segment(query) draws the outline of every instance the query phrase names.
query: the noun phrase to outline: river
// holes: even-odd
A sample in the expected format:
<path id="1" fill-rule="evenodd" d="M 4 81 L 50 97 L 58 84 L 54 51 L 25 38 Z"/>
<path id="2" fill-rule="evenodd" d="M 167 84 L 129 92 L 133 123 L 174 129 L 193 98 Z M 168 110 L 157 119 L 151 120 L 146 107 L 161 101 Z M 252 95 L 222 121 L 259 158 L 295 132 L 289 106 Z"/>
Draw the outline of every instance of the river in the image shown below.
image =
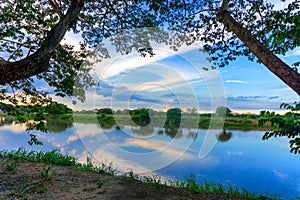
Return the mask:
<path id="1" fill-rule="evenodd" d="M 59 149 L 61 153 L 77 157 L 79 162 L 86 162 L 87 157 L 92 155 L 92 159 L 95 164 L 106 163 L 111 163 L 122 173 L 131 170 L 137 173 L 146 174 L 157 174 L 165 179 L 178 180 L 183 180 L 190 174 L 194 174 L 198 183 L 212 182 L 226 186 L 232 186 L 240 189 L 244 188 L 249 191 L 264 195 L 279 195 L 285 198 L 300 197 L 300 162 L 299 155 L 289 153 L 289 143 L 287 138 L 273 138 L 266 141 L 262 140 L 263 131 L 216 130 L 194 129 L 183 128 L 179 129 L 165 129 L 158 127 L 137 127 L 133 126 L 115 127 L 104 129 L 94 123 L 53 123 L 50 133 L 41 133 L 37 131 L 31 131 L 45 144 L 42 146 L 28 145 L 29 135 L 25 130 L 26 126 L 7 122 L 0 127 L 0 148 L 10 150 L 22 147 L 32 150 L 40 150 L 47 151 L 55 149 Z"/>

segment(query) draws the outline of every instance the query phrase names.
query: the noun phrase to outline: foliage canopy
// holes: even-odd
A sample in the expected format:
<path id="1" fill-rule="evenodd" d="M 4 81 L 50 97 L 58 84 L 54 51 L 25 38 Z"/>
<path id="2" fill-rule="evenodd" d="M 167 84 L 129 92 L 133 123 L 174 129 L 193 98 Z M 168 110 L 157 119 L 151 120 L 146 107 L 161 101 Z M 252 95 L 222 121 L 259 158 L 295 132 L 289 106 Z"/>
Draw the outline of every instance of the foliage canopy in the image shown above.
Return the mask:
<path id="1" fill-rule="evenodd" d="M 300 153 L 300 112 L 299 114 L 300 108 L 300 103 L 294 102 L 294 104 L 289 104 L 284 103 L 280 106 L 290 111 L 288 112 L 282 116 L 273 112 L 266 111 L 262 111 L 260 114 L 260 118 L 259 123 L 261 125 L 265 123 L 271 123 L 271 124 L 274 129 L 273 131 L 268 132 L 267 131 L 263 137 L 264 141 L 272 137 L 279 137 L 286 136 L 291 139 L 290 140 L 290 151 L 293 153 Z"/>

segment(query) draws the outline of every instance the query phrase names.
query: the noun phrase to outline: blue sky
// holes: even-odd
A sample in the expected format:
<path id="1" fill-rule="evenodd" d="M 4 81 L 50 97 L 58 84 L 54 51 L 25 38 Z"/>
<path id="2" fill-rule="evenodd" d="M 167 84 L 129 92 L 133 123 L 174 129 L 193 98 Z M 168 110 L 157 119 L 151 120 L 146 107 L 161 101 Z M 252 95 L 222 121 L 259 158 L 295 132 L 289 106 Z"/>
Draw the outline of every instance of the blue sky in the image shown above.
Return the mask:
<path id="1" fill-rule="evenodd" d="M 115 53 L 111 53 L 111 58 L 102 62 L 95 64 L 94 68 L 94 72 L 98 78 L 99 87 L 87 90 L 87 102 L 73 106 L 74 110 L 86 109 L 90 109 L 102 107 L 110 107 L 114 109 L 130 109 L 140 107 L 145 107 L 160 110 L 164 110 L 174 107 L 178 107 L 183 109 L 195 107 L 201 112 L 213 112 L 217 106 L 226 106 L 237 112 L 246 112 L 257 113 L 261 110 L 278 110 L 281 103 L 289 103 L 300 100 L 298 95 L 294 92 L 278 78 L 270 72 L 264 65 L 252 62 L 242 57 L 231 63 L 227 67 L 206 71 L 202 68 L 212 66 L 206 59 L 208 55 L 199 51 L 199 44 L 195 44 L 194 46 L 184 47 L 177 52 L 171 51 L 168 47 L 158 46 L 155 50 L 156 55 L 151 58 L 147 57 L 142 59 L 138 53 L 132 53 L 128 55 L 119 55 Z M 300 54 L 300 49 L 296 49 L 285 56 L 280 57 L 289 64 L 296 62 Z M 64 104 L 70 102 L 63 100 Z"/>
<path id="2" fill-rule="evenodd" d="M 298 95 L 293 91 L 284 83 L 277 77 L 270 72 L 264 65 L 256 63 L 249 61 L 245 58 L 239 58 L 237 61 L 230 63 L 230 65 L 222 69 L 219 69 L 223 79 L 226 92 L 227 102 L 228 106 L 233 109 L 242 110 L 260 110 L 264 109 L 273 110 L 278 110 L 281 103 L 285 102 L 290 103 L 295 101 L 299 101 Z M 294 51 L 294 55 L 287 56 L 281 58 L 289 64 L 290 64 L 296 61 L 300 54 L 296 55 L 298 52 Z"/>
<path id="3" fill-rule="evenodd" d="M 237 112 L 244 112 L 259 113 L 260 110 L 274 110 L 278 112 L 283 112 L 279 108 L 281 103 L 291 103 L 295 101 L 299 101 L 299 96 L 277 77 L 270 72 L 264 65 L 252 62 L 243 57 L 239 58 L 225 67 L 207 71 L 202 70 L 203 67 L 209 67 L 211 64 L 206 61 L 207 55 L 198 51 L 202 44 L 197 43 L 188 47 L 184 46 L 177 52 L 171 51 L 168 47 L 157 44 L 153 45 L 156 55 L 151 58 L 141 58 L 136 52 L 125 56 L 117 53 L 112 50 L 115 48 L 106 41 L 106 46 L 109 49 L 111 58 L 104 60 L 100 63 L 95 64 L 93 71 L 94 75 L 98 78 L 99 87 L 94 88 L 87 90 L 86 98 L 86 102 L 72 105 L 70 99 L 58 99 L 58 100 L 71 106 L 76 110 L 87 109 L 92 109 L 102 107 L 110 107 L 114 109 L 118 109 L 144 107 L 152 108 L 158 110 L 165 110 L 172 107 L 179 107 L 183 109 L 195 107 L 201 112 L 213 112 L 217 106 L 226 106 Z M 289 65 L 299 60 L 300 52 L 300 47 L 283 56 L 279 57 Z M 69 33 L 66 36 L 64 42 L 78 46 L 79 38 Z M 284 2 L 272 0 L 269 1 L 275 4 L 275 9 L 281 9 L 287 6 L 292 0 L 288 0 Z"/>

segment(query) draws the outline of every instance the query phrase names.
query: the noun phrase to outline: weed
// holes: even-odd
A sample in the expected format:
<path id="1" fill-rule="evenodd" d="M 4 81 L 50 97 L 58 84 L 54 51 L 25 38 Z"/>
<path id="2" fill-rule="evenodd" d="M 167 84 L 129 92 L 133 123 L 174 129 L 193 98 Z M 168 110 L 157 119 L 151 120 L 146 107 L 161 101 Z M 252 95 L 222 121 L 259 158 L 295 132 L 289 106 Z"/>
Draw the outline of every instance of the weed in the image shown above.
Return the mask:
<path id="1" fill-rule="evenodd" d="M 197 193 L 201 191 L 201 189 L 200 185 L 196 183 L 195 179 L 195 175 L 191 174 L 186 178 L 186 183 L 185 187 L 189 189 L 194 192 L 198 192 Z"/>
<path id="2" fill-rule="evenodd" d="M 131 169 L 130 171 L 124 174 L 126 178 L 128 178 L 133 181 L 136 180 L 140 180 L 140 178 L 138 174 L 135 174 Z"/>
<path id="3" fill-rule="evenodd" d="M 4 170 L 2 173 L 10 172 L 11 173 L 15 173 L 18 165 L 17 162 L 18 161 L 12 160 L 7 159 L 5 160 L 1 163 L 1 165 L 5 165 Z"/>
<path id="4" fill-rule="evenodd" d="M 143 183 L 144 182 L 149 183 L 154 185 L 156 190 L 159 190 L 161 187 L 162 186 L 161 177 L 157 175 L 153 175 L 153 177 L 147 176 L 145 176 L 141 179 Z"/>
<path id="5" fill-rule="evenodd" d="M 101 180 L 101 181 L 96 182 L 97 187 L 100 188 L 102 187 L 105 182 L 106 181 Z"/>
<path id="6" fill-rule="evenodd" d="M 43 166 L 43 167 L 40 174 L 41 174 L 41 177 L 47 180 L 51 179 L 50 178 L 49 171 L 50 173 L 51 166 L 45 167 L 47 166 Z"/>
<path id="7" fill-rule="evenodd" d="M 109 175 L 116 175 L 117 173 L 117 169 L 113 167 L 113 165 L 111 161 L 108 165 L 105 163 L 101 163 L 101 167 L 99 167 L 99 173 Z"/>

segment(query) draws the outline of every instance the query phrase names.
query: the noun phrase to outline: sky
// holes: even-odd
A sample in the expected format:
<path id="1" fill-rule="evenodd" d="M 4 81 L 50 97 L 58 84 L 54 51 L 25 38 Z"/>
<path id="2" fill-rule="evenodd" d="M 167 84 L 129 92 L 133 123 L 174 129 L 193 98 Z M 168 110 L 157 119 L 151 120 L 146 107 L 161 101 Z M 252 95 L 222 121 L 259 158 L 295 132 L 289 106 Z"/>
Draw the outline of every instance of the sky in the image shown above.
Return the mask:
<path id="1" fill-rule="evenodd" d="M 93 76 L 97 79 L 98 86 L 87 90 L 87 102 L 71 105 L 71 99 L 63 99 L 59 100 L 66 103 L 75 110 L 109 107 L 113 109 L 131 109 L 141 107 L 151 108 L 157 110 L 166 110 L 174 107 L 178 107 L 184 110 L 195 107 L 200 113 L 209 112 L 214 112 L 217 106 L 226 106 L 235 112 L 244 113 L 258 113 L 262 110 L 274 110 L 278 112 L 284 112 L 279 108 L 281 103 L 291 103 L 295 101 L 300 101 L 298 95 L 279 79 L 268 70 L 264 65 L 249 61 L 247 58 L 241 57 L 234 61 L 224 68 L 218 68 L 215 70 L 203 70 L 203 68 L 210 68 L 211 63 L 207 61 L 208 54 L 199 51 L 200 44 L 195 44 L 191 46 L 184 46 L 177 51 L 170 50 L 169 47 L 159 44 L 153 44 L 156 56 L 143 58 L 137 53 L 133 53 L 126 55 L 121 55 L 115 52 L 113 47 L 107 42 L 105 44 L 111 54 L 110 58 L 97 63 L 93 67 Z M 298 48 L 281 57 L 286 63 L 291 64 L 299 60 L 300 52 L 300 48 Z M 74 36 L 70 35 L 65 39 L 74 41 Z"/>
<path id="2" fill-rule="evenodd" d="M 210 68 L 211 64 L 206 59 L 208 55 L 199 51 L 200 43 L 196 43 L 190 46 L 183 46 L 176 52 L 161 44 L 153 44 L 155 56 L 143 58 L 137 53 L 132 53 L 128 55 L 120 55 L 114 51 L 114 47 L 106 40 L 105 44 L 110 53 L 110 59 L 106 59 L 101 62 L 96 63 L 93 68 L 93 76 L 96 77 L 97 87 L 91 88 L 86 91 L 86 102 L 71 105 L 72 99 L 56 99 L 59 101 L 67 104 L 75 110 L 90 109 L 108 107 L 115 109 L 130 109 L 140 107 L 145 107 L 157 110 L 166 110 L 173 107 L 178 107 L 184 110 L 195 107 L 200 113 L 207 112 L 214 112 L 217 106 L 226 106 L 235 112 L 244 113 L 258 113 L 262 110 L 271 110 L 282 114 L 285 110 L 280 110 L 280 103 L 292 103 L 299 100 L 299 96 L 277 77 L 270 72 L 264 65 L 249 61 L 245 57 L 241 57 L 236 60 L 231 62 L 228 66 L 214 70 L 205 71 L 202 67 Z M 289 65 L 299 60 L 300 52 L 300 47 L 279 57 Z M 64 42 L 77 46 L 79 38 L 70 33 L 66 35 Z M 272 0 L 270 1 L 275 4 L 275 9 L 281 9 L 287 6 L 290 0 L 284 2 Z"/>

